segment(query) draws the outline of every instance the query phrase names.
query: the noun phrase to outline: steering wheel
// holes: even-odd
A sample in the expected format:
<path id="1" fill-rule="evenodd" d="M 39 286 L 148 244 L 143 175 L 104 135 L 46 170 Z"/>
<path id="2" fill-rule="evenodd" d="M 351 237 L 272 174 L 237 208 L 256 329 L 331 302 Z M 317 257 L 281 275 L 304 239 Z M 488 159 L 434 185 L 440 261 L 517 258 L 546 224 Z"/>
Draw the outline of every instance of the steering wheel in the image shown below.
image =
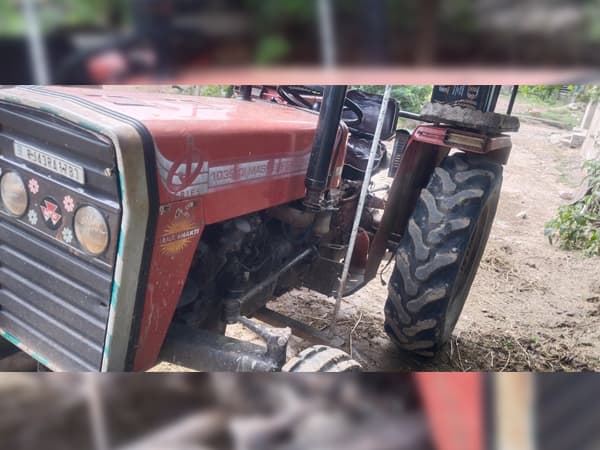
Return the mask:
<path id="1" fill-rule="evenodd" d="M 324 86 L 296 85 L 280 85 L 277 89 L 280 96 L 287 102 L 297 107 L 315 110 L 316 104 L 310 103 L 305 97 L 307 96 L 322 97 L 324 93 Z M 347 98 L 345 98 L 342 114 L 342 120 L 350 127 L 356 126 L 362 122 L 363 118 L 363 113 L 359 105 Z"/>

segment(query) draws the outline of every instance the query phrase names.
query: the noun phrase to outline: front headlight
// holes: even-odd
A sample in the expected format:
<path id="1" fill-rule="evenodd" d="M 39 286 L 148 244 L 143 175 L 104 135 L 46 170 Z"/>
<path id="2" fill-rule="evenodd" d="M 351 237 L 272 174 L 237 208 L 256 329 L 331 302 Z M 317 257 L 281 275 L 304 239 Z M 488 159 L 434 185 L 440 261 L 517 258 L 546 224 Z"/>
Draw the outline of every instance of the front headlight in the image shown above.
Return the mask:
<path id="1" fill-rule="evenodd" d="M 108 225 L 104 217 L 99 210 L 91 206 L 84 206 L 77 210 L 74 220 L 74 228 L 77 239 L 84 249 L 89 253 L 95 256 L 101 255 L 107 249 L 109 242 L 109 230 Z"/>
<path id="2" fill-rule="evenodd" d="M 3 203 L 8 212 L 14 216 L 19 217 L 23 216 L 27 210 L 29 201 L 26 186 L 21 177 L 16 172 L 8 172 L 2 176 L 0 184 L 0 195 Z"/>

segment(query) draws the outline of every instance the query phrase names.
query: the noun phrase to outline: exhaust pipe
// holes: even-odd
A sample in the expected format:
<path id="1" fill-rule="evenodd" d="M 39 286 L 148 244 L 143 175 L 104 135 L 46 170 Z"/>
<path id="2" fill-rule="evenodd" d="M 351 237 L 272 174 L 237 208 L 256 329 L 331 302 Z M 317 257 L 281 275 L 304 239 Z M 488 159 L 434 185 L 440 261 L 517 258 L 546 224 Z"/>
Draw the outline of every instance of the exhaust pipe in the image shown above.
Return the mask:
<path id="1" fill-rule="evenodd" d="M 304 201 L 305 206 L 310 209 L 316 211 L 321 210 L 322 196 L 327 188 L 331 163 L 335 148 L 336 140 L 346 94 L 347 86 L 326 86 L 324 90 L 323 99 L 315 137 L 305 183 L 307 190 L 306 197 Z"/>

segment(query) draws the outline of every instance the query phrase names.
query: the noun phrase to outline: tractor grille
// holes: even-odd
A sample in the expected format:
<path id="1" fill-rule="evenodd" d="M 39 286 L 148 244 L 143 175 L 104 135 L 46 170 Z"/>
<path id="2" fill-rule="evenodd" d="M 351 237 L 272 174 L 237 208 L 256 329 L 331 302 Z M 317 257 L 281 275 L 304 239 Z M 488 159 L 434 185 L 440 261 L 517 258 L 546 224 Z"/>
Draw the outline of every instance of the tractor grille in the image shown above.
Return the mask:
<path id="1" fill-rule="evenodd" d="M 2 222 L 0 228 L 0 327 L 40 355 L 62 368 L 72 370 L 98 370 L 101 361 L 111 287 L 111 274 L 85 264 L 67 253 L 8 223 Z"/>
<path id="2" fill-rule="evenodd" d="M 116 167 L 114 150 L 108 142 L 77 127 L 46 114 L 0 103 L 0 175 L 9 171 L 18 173 L 29 187 L 29 213 L 19 218 L 9 216 L 0 202 L 0 327 L 7 338 L 53 369 L 68 371 L 96 371 L 100 369 L 108 319 L 121 213 L 116 175 L 105 175 Z M 65 227 L 72 230 L 73 218 L 77 206 L 92 205 L 101 211 L 109 223 L 111 242 L 105 254 L 96 258 L 85 253 L 75 238 L 70 242 L 61 237 Z M 85 185 L 61 176 L 54 172 L 17 156 L 15 142 L 41 150 L 83 168 L 86 176 Z M 43 217 L 41 209 L 47 199 L 51 199 L 62 208 L 62 221 L 59 227 L 53 229 Z M 67 196 L 75 204 L 75 208 L 62 207 Z M 31 189 L 29 182 L 35 179 L 35 189 Z M 32 220 L 30 213 L 38 219 Z"/>

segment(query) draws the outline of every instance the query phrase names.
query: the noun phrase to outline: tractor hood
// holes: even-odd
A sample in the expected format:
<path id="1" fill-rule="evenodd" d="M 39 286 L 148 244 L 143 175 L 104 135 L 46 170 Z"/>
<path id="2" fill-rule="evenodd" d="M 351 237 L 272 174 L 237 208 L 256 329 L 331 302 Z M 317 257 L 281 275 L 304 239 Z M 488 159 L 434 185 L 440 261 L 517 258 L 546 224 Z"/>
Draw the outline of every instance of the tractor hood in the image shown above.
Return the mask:
<path id="1" fill-rule="evenodd" d="M 318 113 L 262 101 L 246 101 L 235 99 L 189 96 L 127 90 L 120 88 L 79 88 L 53 87 L 52 90 L 61 92 L 102 108 L 136 119 L 146 127 L 153 139 L 156 149 L 156 163 L 158 171 L 160 203 L 164 204 L 188 198 L 204 197 L 207 224 L 231 218 L 233 208 L 236 216 L 302 198 L 305 194 L 304 182 L 318 120 Z M 251 201 L 239 202 L 241 193 L 251 197 Z M 235 194 L 237 199 L 233 207 L 230 195 Z M 340 127 L 340 137 L 345 134 L 344 128 Z"/>

